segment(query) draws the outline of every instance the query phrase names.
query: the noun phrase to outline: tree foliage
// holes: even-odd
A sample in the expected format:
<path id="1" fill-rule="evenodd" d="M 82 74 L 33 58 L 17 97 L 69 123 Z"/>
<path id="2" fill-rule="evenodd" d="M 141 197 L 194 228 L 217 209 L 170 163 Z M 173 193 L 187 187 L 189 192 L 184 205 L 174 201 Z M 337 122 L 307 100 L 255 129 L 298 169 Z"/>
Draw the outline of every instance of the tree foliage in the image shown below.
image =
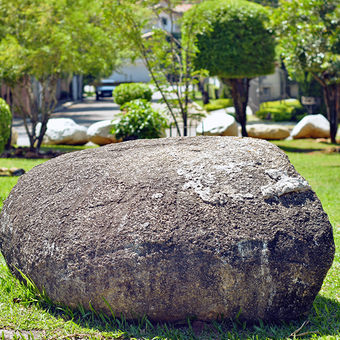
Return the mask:
<path id="1" fill-rule="evenodd" d="M 47 122 L 57 102 L 55 97 L 57 82 L 62 73 L 75 74 L 80 74 L 104 72 L 111 72 L 115 63 L 114 42 L 101 15 L 100 1 L 70 0 L 44 0 L 40 1 L 28 0 L 0 0 L 0 78 L 10 87 L 15 98 L 16 110 L 23 118 L 32 149 L 36 145 L 39 150 L 46 127 Z M 38 122 L 42 123 L 40 135 L 36 135 L 36 126 Z M 29 103 L 23 101 L 22 93 L 26 93 Z M 28 117 L 31 123 L 30 127 Z"/>
<path id="2" fill-rule="evenodd" d="M 113 21 L 119 32 L 122 44 L 128 47 L 131 52 L 131 59 L 140 58 L 142 59 L 151 76 L 152 82 L 160 93 L 162 97 L 161 101 L 166 104 L 167 110 L 176 125 L 178 135 L 182 135 L 179 128 L 178 120 L 182 120 L 183 124 L 183 135 L 187 136 L 187 121 L 189 112 L 188 109 L 193 91 L 192 85 L 197 82 L 198 74 L 194 69 L 192 64 L 193 46 L 191 39 L 181 40 L 176 38 L 174 33 L 175 21 L 173 13 L 177 5 L 181 4 L 181 0 L 169 0 L 162 2 L 158 0 L 147 0 L 142 2 L 134 0 L 124 0 L 124 2 L 114 2 L 107 0 L 104 9 L 106 15 L 108 19 Z M 155 27 L 154 24 L 161 19 L 159 16 L 162 11 L 169 15 L 171 28 L 169 32 L 163 27 Z M 186 29 L 191 30 L 193 26 L 188 25 Z"/>
<path id="3" fill-rule="evenodd" d="M 4 148 L 11 133 L 11 123 L 12 117 L 10 109 L 6 102 L 1 98 L 0 99 L 0 154 L 1 154 Z"/>
<path id="4" fill-rule="evenodd" d="M 279 6 L 278 5 L 279 0 L 251 0 L 251 1 L 259 4 L 263 6 L 275 7 Z"/>
<path id="5" fill-rule="evenodd" d="M 324 97 L 331 128 L 331 139 L 334 144 L 339 121 L 340 109 L 340 0 L 334 0 L 325 1 L 321 0 L 292 0 L 290 1 L 280 1 L 280 7 L 274 12 L 273 19 L 275 24 L 283 59 L 288 72 L 292 75 L 303 77 L 304 73 L 310 72 L 323 88 Z"/>
<path id="6" fill-rule="evenodd" d="M 242 126 L 242 136 L 248 135 L 245 128 L 246 120 L 246 109 L 248 98 L 249 82 L 251 78 L 273 73 L 275 65 L 275 41 L 272 33 L 266 26 L 268 19 L 268 11 L 260 5 L 247 1 L 217 0 L 206 0 L 185 14 L 184 25 L 194 20 L 196 29 L 195 33 L 196 37 L 195 43 L 197 50 L 194 62 L 196 69 L 205 69 L 209 71 L 210 76 L 219 76 L 223 82 L 231 86 L 235 109 L 238 120 Z"/>

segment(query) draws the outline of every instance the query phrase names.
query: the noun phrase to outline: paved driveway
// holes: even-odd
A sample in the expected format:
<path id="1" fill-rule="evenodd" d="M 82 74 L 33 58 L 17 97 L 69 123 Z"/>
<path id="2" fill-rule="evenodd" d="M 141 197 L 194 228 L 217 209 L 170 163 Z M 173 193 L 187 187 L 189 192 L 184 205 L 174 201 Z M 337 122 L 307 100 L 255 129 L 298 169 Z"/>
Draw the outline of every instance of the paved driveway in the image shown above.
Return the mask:
<path id="1" fill-rule="evenodd" d="M 83 102 L 72 105 L 66 108 L 61 108 L 52 114 L 52 118 L 70 118 L 74 120 L 77 124 L 83 125 L 88 127 L 94 123 L 98 121 L 105 120 L 112 120 L 114 116 L 119 112 L 119 105 L 113 103 L 112 98 L 105 98 L 98 101 L 91 99 L 85 99 Z M 22 118 L 14 118 L 13 123 L 13 127 L 18 131 L 19 135 L 18 141 L 18 145 L 23 146 L 29 146 L 29 140 L 26 133 L 23 122 Z"/>
<path id="2" fill-rule="evenodd" d="M 99 102 L 94 99 L 86 99 L 82 102 L 74 104 L 65 108 L 65 106 L 58 109 L 52 114 L 51 118 L 71 118 L 78 124 L 88 127 L 96 122 L 104 120 L 112 120 L 117 113 L 119 113 L 119 105 L 113 102 L 112 98 L 102 98 Z M 29 146 L 29 141 L 24 126 L 22 118 L 14 118 L 13 123 L 13 127 L 19 132 L 18 145 L 23 146 Z M 199 122 L 189 122 L 188 131 L 188 136 L 196 136 L 196 127 Z M 171 129 L 167 129 L 166 132 L 167 137 L 171 136 L 176 137 L 177 133 L 174 124 L 172 124 Z M 182 132 L 182 126 L 180 123 L 180 128 Z"/>

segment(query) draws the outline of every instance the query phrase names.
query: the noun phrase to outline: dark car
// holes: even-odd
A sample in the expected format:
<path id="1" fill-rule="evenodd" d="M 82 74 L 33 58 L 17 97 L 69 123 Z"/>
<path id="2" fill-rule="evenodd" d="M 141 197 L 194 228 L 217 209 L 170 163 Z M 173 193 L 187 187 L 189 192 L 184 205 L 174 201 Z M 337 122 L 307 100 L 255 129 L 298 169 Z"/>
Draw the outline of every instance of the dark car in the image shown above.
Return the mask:
<path id="1" fill-rule="evenodd" d="M 96 86 L 96 100 L 100 100 L 100 97 L 112 97 L 112 93 L 116 86 L 114 84 L 113 80 L 103 80 L 100 85 Z"/>

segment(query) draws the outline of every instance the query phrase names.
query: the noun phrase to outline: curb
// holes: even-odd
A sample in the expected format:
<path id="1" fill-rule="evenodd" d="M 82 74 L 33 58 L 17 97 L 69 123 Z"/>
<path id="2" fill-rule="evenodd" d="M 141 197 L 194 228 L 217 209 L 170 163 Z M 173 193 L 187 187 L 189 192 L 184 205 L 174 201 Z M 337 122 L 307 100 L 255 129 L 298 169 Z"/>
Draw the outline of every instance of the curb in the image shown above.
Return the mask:
<path id="1" fill-rule="evenodd" d="M 67 108 L 68 108 L 74 105 L 82 102 L 84 100 L 75 100 L 77 101 L 72 101 L 64 103 L 56 107 L 53 111 L 53 113 L 59 112 L 67 110 Z"/>

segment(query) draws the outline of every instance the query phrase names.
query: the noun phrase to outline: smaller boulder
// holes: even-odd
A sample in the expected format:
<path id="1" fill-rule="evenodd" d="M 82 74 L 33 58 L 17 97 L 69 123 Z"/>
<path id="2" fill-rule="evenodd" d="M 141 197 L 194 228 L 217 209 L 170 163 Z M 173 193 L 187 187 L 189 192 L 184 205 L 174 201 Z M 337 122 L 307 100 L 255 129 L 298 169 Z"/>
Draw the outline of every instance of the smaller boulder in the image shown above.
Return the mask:
<path id="1" fill-rule="evenodd" d="M 88 139 L 92 142 L 101 146 L 104 145 L 114 143 L 121 141 L 121 139 L 117 140 L 116 136 L 110 133 L 114 125 L 114 124 L 118 122 L 118 119 L 113 121 L 109 120 L 100 121 L 91 125 L 88 129 L 87 132 Z"/>
<path id="2" fill-rule="evenodd" d="M 4 167 L 0 167 L 0 176 L 10 176 L 11 174 L 8 168 Z"/>
<path id="3" fill-rule="evenodd" d="M 14 128 L 12 128 L 11 133 L 11 144 L 12 146 L 17 144 L 18 139 L 19 135 L 17 130 Z"/>
<path id="4" fill-rule="evenodd" d="M 87 127 L 79 125 L 76 122 L 69 118 L 53 118 L 48 121 L 47 125 L 47 129 L 43 139 L 43 144 L 50 145 L 82 145 L 86 144 L 89 140 L 87 134 Z M 39 123 L 36 128 L 36 133 L 39 134 L 41 127 L 41 123 Z"/>
<path id="5" fill-rule="evenodd" d="M 224 110 L 226 110 L 228 114 L 235 115 L 236 113 L 235 108 L 233 107 L 228 107 Z M 253 112 L 251 108 L 249 107 L 251 106 L 247 106 L 246 109 L 246 115 L 248 116 L 253 115 Z"/>
<path id="6" fill-rule="evenodd" d="M 252 125 L 247 125 L 247 130 L 249 138 L 250 137 L 263 139 L 268 140 L 281 140 L 286 138 L 290 136 L 290 131 L 288 128 L 278 125 L 256 124 Z"/>
<path id="7" fill-rule="evenodd" d="M 319 114 L 317 115 L 309 115 L 303 118 L 294 128 L 291 133 L 291 137 L 294 139 L 311 138 L 326 138 L 330 137 L 330 123 L 323 115 Z"/>
<path id="8" fill-rule="evenodd" d="M 14 167 L 9 170 L 12 176 L 20 176 L 24 174 L 25 172 L 25 170 L 21 168 L 16 168 Z"/>
<path id="9" fill-rule="evenodd" d="M 224 109 L 216 111 L 205 119 L 197 126 L 196 131 L 197 135 L 216 136 L 238 136 L 238 127 L 237 123 L 235 119 L 232 115 L 227 114 Z"/>
<path id="10" fill-rule="evenodd" d="M 37 153 L 29 151 L 27 152 L 25 152 L 25 156 L 24 157 L 28 159 L 37 159 L 41 157 L 37 154 Z"/>
<path id="11" fill-rule="evenodd" d="M 14 150 L 14 156 L 17 156 L 18 157 L 23 155 L 23 149 L 20 147 Z"/>

